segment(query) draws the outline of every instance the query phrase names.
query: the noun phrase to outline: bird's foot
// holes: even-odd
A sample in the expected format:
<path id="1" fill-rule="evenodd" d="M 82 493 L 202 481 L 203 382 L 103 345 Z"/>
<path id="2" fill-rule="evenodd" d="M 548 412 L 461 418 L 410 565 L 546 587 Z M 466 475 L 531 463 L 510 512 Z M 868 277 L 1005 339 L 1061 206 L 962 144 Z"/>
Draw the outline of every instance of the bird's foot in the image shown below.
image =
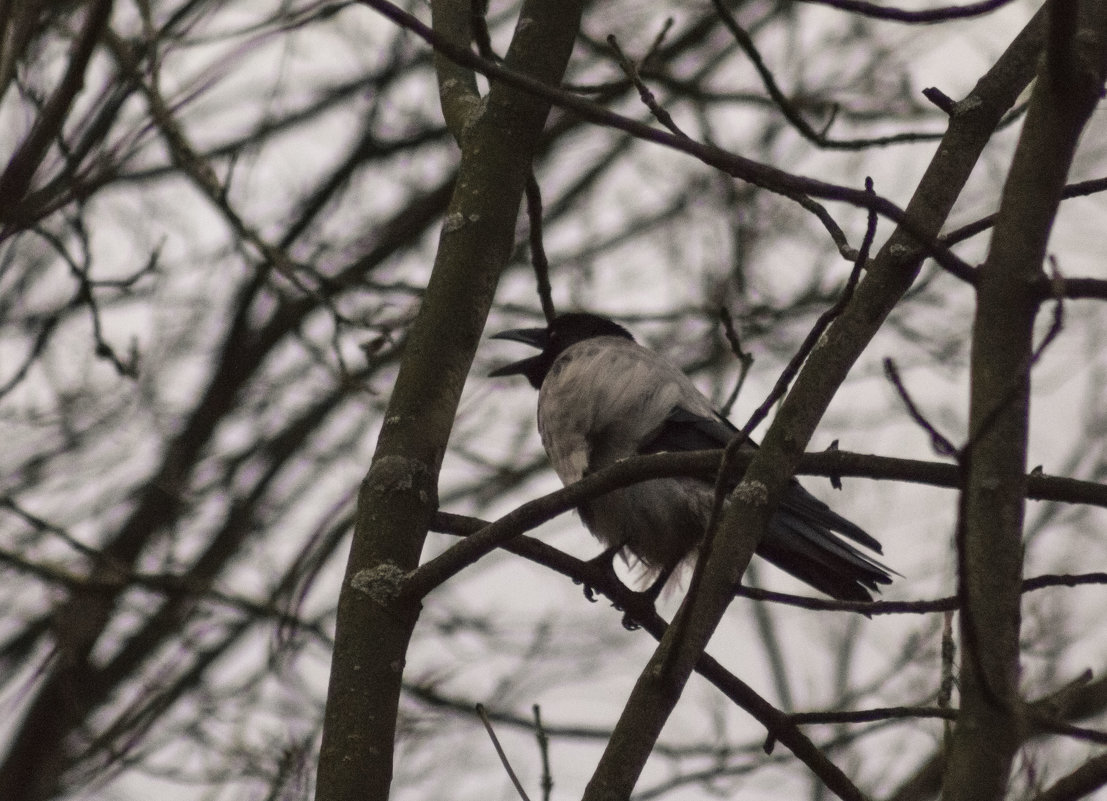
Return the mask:
<path id="1" fill-rule="evenodd" d="M 612 604 L 616 609 L 623 612 L 621 623 L 623 628 L 628 631 L 634 631 L 639 629 L 643 626 L 639 621 L 654 615 L 656 611 L 654 606 L 655 596 L 651 595 L 650 591 L 635 591 L 627 588 L 628 597 L 623 604 Z"/>
<path id="2" fill-rule="evenodd" d="M 627 590 L 632 602 L 624 605 L 629 608 L 618 607 L 624 614 L 621 625 L 627 630 L 636 630 L 642 627 L 637 621 L 656 614 L 656 602 L 662 590 L 672 573 L 671 568 L 662 571 L 655 581 L 644 591 Z"/>
<path id="3" fill-rule="evenodd" d="M 608 548 L 585 563 L 590 571 L 598 572 L 602 578 L 602 582 L 594 582 L 598 585 L 613 584 L 619 586 L 624 586 L 615 571 L 613 565 L 614 557 L 623 546 L 617 545 Z M 591 602 L 596 602 L 596 587 L 585 579 L 574 579 L 574 584 L 583 585 L 584 596 Z"/>
<path id="4" fill-rule="evenodd" d="M 612 598 L 612 605 L 617 610 L 623 612 L 622 625 L 627 630 L 636 630 L 641 628 L 640 620 L 646 620 L 656 614 L 655 603 L 672 572 L 672 569 L 664 570 L 645 591 L 637 591 L 630 588 L 618 577 L 613 565 L 614 557 L 623 546 L 619 545 L 610 547 L 585 563 L 599 580 L 592 583 L 585 579 L 574 579 L 574 583 L 582 585 L 585 597 L 591 602 L 597 602 L 596 593 L 600 592 Z"/>

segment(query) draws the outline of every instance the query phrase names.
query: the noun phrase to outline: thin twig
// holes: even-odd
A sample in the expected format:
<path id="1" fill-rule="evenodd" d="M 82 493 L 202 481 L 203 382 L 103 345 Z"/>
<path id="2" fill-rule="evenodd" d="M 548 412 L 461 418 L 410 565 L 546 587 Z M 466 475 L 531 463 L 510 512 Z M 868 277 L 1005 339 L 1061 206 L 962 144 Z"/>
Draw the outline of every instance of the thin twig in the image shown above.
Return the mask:
<path id="1" fill-rule="evenodd" d="M 887 356 L 883 362 L 885 375 L 896 390 L 907 409 L 908 413 L 915 422 L 928 433 L 933 448 L 938 455 L 961 459 L 961 451 L 926 418 L 915 403 L 903 383 L 893 359 Z"/>
<path id="2" fill-rule="evenodd" d="M 50 148 L 65 126 L 66 117 L 76 97 L 84 86 L 86 69 L 109 23 L 113 5 L 112 0 L 99 0 L 89 5 L 84 24 L 72 45 L 65 73 L 38 115 L 30 131 L 13 154 L 0 176 L 0 222 L 17 230 L 18 207 Z"/>
<path id="3" fill-rule="evenodd" d="M 908 601 L 841 601 L 796 595 L 744 586 L 735 588 L 735 595 L 757 601 L 779 603 L 815 611 L 834 611 L 860 613 L 871 616 L 893 614 L 920 614 L 955 611 L 962 606 L 957 595 L 928 600 Z M 1083 574 L 1047 574 L 1023 580 L 1021 591 L 1027 593 L 1053 587 L 1071 587 L 1091 585 L 1107 585 L 1107 572 L 1095 572 Z"/>
<path id="4" fill-rule="evenodd" d="M 939 708 L 950 709 L 955 680 L 955 669 L 956 646 L 953 623 L 954 619 L 954 610 L 948 610 L 944 613 L 941 646 L 941 660 L 939 692 L 937 701 Z M 953 727 L 951 723 L 947 723 L 944 728 L 944 746 L 947 750 L 952 741 Z"/>
<path id="5" fill-rule="evenodd" d="M 500 761 L 512 782 L 516 790 L 524 801 L 530 801 L 520 781 L 512 768 L 500 743 L 493 729 L 483 704 L 477 703 L 475 708 L 492 742 Z"/>
<path id="6" fill-rule="evenodd" d="M 627 77 L 636 88 L 642 101 L 647 107 L 655 118 L 675 135 L 686 139 L 690 138 L 677 125 L 668 111 L 661 106 L 652 92 L 645 84 L 641 78 L 636 64 L 626 56 L 619 45 L 616 37 L 612 34 L 607 37 L 608 43 L 614 51 L 616 58 Z"/>
<path id="7" fill-rule="evenodd" d="M 659 51 L 664 41 L 674 24 L 674 18 L 670 16 L 666 19 L 658 33 L 655 37 L 650 47 L 646 52 L 639 65 L 640 67 L 646 65 Z"/>
<path id="8" fill-rule="evenodd" d="M 942 236 L 941 240 L 945 245 L 950 246 L 966 240 L 993 227 L 999 215 L 993 213 L 966 224 Z M 1061 193 L 1061 199 L 1069 199 L 1077 197 L 1084 197 L 1089 195 L 1107 191 L 1107 178 L 1097 178 L 1070 184 L 1064 187 Z"/>
<path id="9" fill-rule="evenodd" d="M 1013 0 L 981 0 L 963 5 L 948 6 L 925 10 L 913 11 L 857 0 L 802 0 L 802 1 L 831 7 L 844 11 L 883 20 L 911 24 L 930 24 L 983 15 L 999 9 Z"/>
<path id="10" fill-rule="evenodd" d="M 900 706 L 902 707 L 883 707 L 870 709 L 793 713 L 788 716 L 793 722 L 800 724 L 862 723 L 905 718 L 936 718 L 948 720 L 955 720 L 959 710 L 950 708 L 918 707 Z"/>
<path id="11" fill-rule="evenodd" d="M 547 85 L 526 75 L 505 68 L 468 50 L 455 45 L 410 14 L 388 0 L 357 0 L 357 4 L 369 6 L 400 26 L 414 33 L 451 60 L 486 76 L 548 100 L 559 107 L 569 110 L 587 121 L 626 132 L 639 139 L 661 145 L 693 156 L 726 174 L 791 198 L 796 193 L 853 204 L 876 212 L 894 222 L 915 239 L 924 255 L 934 259 L 941 267 L 967 283 L 976 284 L 975 270 L 934 237 L 924 233 L 919 223 L 890 200 L 868 192 L 795 175 L 698 141 L 684 138 L 615 112 L 563 89 Z"/>
<path id="12" fill-rule="evenodd" d="M 801 366 L 832 322 L 839 316 L 851 299 L 855 288 L 860 279 L 860 275 L 868 260 L 868 256 L 875 237 L 876 227 L 876 213 L 870 210 L 868 216 L 866 233 L 854 262 L 854 267 L 836 302 L 821 314 L 801 345 L 784 369 L 773 388 L 760 407 L 756 410 L 743 428 L 743 432 L 748 436 L 768 414 L 772 407 L 785 393 L 792 380 L 798 373 Z M 866 193 L 873 194 L 873 186 L 871 178 L 865 178 Z"/>
<path id="13" fill-rule="evenodd" d="M 722 0 L 711 0 L 716 12 L 756 70 L 769 96 L 785 118 L 802 137 L 822 148 L 845 150 L 856 150 L 920 140 L 920 134 L 907 133 L 875 138 L 845 139 L 830 139 L 827 135 L 837 114 L 836 106 L 819 131 L 814 129 L 801 115 L 793 102 L 784 94 L 749 33 L 740 25 L 732 12 Z M 933 133 L 930 138 L 940 138 L 943 134 Z"/>
<path id="14" fill-rule="evenodd" d="M 552 288 L 550 280 L 550 268 L 543 241 L 543 208 L 540 187 L 532 170 L 528 175 L 525 187 L 526 204 L 529 223 L 529 239 L 532 263 L 536 278 L 538 295 L 547 324 L 555 319 L 556 313 L 552 298 Z"/>
<path id="15" fill-rule="evenodd" d="M 720 411 L 724 417 L 728 417 L 739 395 L 754 361 L 752 353 L 744 351 L 741 345 L 740 338 L 728 309 L 723 305 L 719 311 L 719 315 L 725 335 L 732 352 L 739 361 L 740 369 L 734 387 Z"/>
<path id="16" fill-rule="evenodd" d="M 535 735 L 537 739 L 542 767 L 540 783 L 543 795 L 543 801 L 549 801 L 553 785 L 549 756 L 549 738 L 541 719 L 540 706 L 536 703 L 533 707 Z"/>

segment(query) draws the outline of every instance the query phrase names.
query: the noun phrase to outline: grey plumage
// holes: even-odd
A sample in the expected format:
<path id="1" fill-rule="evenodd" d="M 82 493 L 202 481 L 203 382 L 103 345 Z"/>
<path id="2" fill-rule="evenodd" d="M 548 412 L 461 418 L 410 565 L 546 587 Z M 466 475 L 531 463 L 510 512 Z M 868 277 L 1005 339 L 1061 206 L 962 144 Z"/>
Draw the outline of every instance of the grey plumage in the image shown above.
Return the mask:
<path id="1" fill-rule="evenodd" d="M 493 376 L 522 374 L 539 390 L 538 425 L 542 442 L 556 472 L 566 486 L 619 460 L 636 455 L 664 451 L 723 448 L 738 431 L 714 409 L 683 372 L 665 358 L 637 344 L 624 328 L 597 315 L 575 313 L 558 316 L 547 328 L 510 331 L 495 335 L 541 348 L 540 354 L 492 372 Z M 623 547 L 664 580 L 702 541 L 713 498 L 713 486 L 705 480 L 690 477 L 656 479 L 620 489 L 580 505 L 580 514 L 587 527 L 612 553 Z M 855 524 L 836 514 L 794 480 L 757 549 L 757 554 L 817 589 L 839 600 L 871 600 L 870 591 L 891 581 L 888 569 L 833 533 L 838 533 L 880 554 L 880 544 Z"/>

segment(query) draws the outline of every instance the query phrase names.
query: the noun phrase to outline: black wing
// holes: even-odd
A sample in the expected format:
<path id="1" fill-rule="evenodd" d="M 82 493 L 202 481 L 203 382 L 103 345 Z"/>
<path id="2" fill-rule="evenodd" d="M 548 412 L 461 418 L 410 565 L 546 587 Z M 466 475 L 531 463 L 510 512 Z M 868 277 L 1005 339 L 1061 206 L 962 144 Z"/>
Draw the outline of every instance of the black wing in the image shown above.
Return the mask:
<path id="1" fill-rule="evenodd" d="M 793 479 L 777 513 L 770 522 L 769 529 L 758 548 L 759 555 L 804 582 L 832 597 L 842 600 L 872 600 L 869 590 L 878 591 L 878 585 L 891 583 L 890 570 L 836 536 L 836 532 L 878 553 L 883 552 L 880 543 L 857 525 L 833 511 Z M 739 430 L 720 415 L 706 416 L 692 412 L 678 405 L 672 409 L 660 427 L 639 449 L 644 454 L 671 451 L 701 450 L 725 447 Z M 751 439 L 747 447 L 757 447 Z"/>
<path id="2" fill-rule="evenodd" d="M 737 428 L 720 415 L 708 417 L 690 411 L 678 405 L 673 407 L 661 425 L 639 449 L 640 454 L 649 454 L 663 452 L 706 450 L 725 447 L 738 432 Z"/>

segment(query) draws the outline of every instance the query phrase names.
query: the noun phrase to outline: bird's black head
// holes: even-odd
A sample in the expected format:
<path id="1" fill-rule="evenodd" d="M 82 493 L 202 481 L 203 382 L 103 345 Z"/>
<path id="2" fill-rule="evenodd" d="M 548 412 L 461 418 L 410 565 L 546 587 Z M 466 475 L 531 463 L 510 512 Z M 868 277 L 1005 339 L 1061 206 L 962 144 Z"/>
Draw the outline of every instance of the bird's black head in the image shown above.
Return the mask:
<path id="1" fill-rule="evenodd" d="M 633 336 L 624 328 L 609 319 L 593 314 L 576 312 L 559 315 L 545 328 L 509 330 L 493 335 L 493 339 L 503 339 L 522 342 L 540 349 L 541 353 L 527 359 L 512 363 L 491 372 L 489 377 L 496 377 L 520 374 L 525 376 L 534 388 L 539 388 L 557 357 L 569 347 L 579 342 L 596 337 L 610 336 L 621 337 L 633 341 Z"/>

